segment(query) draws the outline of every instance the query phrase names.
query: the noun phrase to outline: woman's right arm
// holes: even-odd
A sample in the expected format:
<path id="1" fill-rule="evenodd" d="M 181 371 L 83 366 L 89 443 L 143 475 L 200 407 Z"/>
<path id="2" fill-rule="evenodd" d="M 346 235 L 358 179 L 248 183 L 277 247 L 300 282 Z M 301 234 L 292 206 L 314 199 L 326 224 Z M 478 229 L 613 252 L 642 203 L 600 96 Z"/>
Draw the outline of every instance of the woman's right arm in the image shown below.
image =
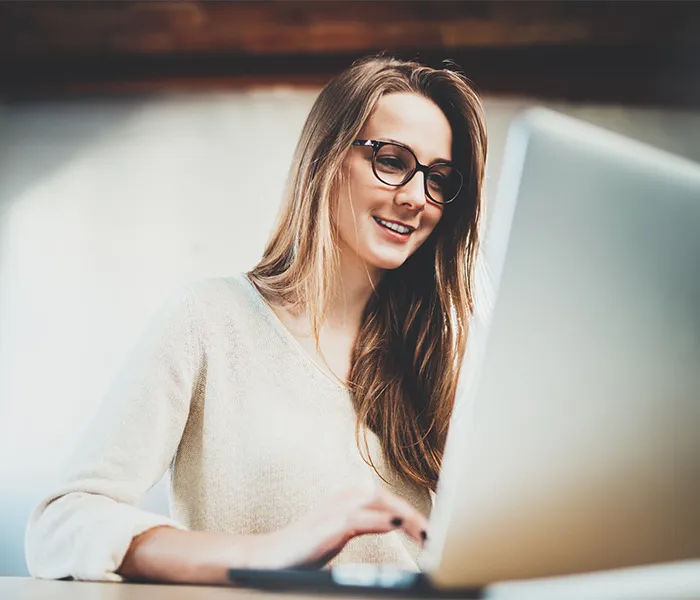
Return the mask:
<path id="1" fill-rule="evenodd" d="M 185 583 L 216 584 L 226 583 L 228 568 L 278 569 L 287 568 L 320 568 L 337 555 L 352 538 L 367 534 L 385 534 L 399 529 L 422 545 L 426 539 L 427 519 L 402 499 L 379 485 L 375 490 L 359 489 L 346 490 L 322 501 L 311 512 L 282 529 L 266 534 L 237 536 L 206 532 L 181 531 L 167 527 L 158 527 L 150 530 L 134 539 L 119 570 L 121 574 L 131 580 L 152 580 Z"/>
<path id="2" fill-rule="evenodd" d="M 44 578 L 68 578 L 91 580 L 121 580 L 118 570 L 134 538 L 155 527 L 183 528 L 169 518 L 142 510 L 138 506 L 141 496 L 157 482 L 169 468 L 177 450 L 193 402 L 200 401 L 204 354 L 194 294 L 189 288 L 184 288 L 174 295 L 153 320 L 110 390 L 74 453 L 62 484 L 40 503 L 30 518 L 25 539 L 27 564 L 32 575 Z"/>
<path id="3" fill-rule="evenodd" d="M 183 531 L 166 526 L 153 528 L 134 538 L 118 570 L 119 574 L 130 580 L 138 580 L 183 583 L 208 584 L 226 583 L 227 569 L 235 567 L 244 568 L 255 566 L 248 563 L 252 554 L 252 547 L 255 540 L 253 536 L 235 536 L 210 532 Z"/>

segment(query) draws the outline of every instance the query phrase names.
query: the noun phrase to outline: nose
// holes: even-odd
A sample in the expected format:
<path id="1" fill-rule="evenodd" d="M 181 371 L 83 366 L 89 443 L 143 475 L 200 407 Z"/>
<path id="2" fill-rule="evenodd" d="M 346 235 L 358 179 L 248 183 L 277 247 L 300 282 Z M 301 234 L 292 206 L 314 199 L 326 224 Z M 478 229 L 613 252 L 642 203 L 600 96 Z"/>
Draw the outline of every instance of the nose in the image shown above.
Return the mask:
<path id="1" fill-rule="evenodd" d="M 395 197 L 395 201 L 401 206 L 412 209 L 419 212 L 425 208 L 426 200 L 424 181 L 425 174 L 417 170 L 409 182 L 398 188 Z"/>

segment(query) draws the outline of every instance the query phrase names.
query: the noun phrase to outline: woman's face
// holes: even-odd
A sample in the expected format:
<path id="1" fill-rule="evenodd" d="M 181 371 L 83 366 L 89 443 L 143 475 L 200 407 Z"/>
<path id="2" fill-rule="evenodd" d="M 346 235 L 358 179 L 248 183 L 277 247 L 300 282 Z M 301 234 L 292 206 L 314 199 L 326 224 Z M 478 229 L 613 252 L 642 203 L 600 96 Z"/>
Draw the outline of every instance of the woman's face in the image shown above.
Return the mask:
<path id="1" fill-rule="evenodd" d="M 393 187 L 381 182 L 373 173 L 372 165 L 373 147 L 355 147 L 351 149 L 343 165 L 347 183 L 340 190 L 337 219 L 342 258 L 357 257 L 373 270 L 397 269 L 424 243 L 441 218 L 444 208 L 426 196 L 423 173 L 417 172 L 409 182 L 399 187 Z M 357 139 L 398 142 L 410 148 L 421 164 L 431 166 L 434 162 L 451 160 L 452 136 L 450 124 L 440 108 L 429 99 L 413 93 L 392 93 L 382 97 Z M 390 230 L 391 224 L 398 224 L 410 228 L 410 232 L 403 233 Z"/>

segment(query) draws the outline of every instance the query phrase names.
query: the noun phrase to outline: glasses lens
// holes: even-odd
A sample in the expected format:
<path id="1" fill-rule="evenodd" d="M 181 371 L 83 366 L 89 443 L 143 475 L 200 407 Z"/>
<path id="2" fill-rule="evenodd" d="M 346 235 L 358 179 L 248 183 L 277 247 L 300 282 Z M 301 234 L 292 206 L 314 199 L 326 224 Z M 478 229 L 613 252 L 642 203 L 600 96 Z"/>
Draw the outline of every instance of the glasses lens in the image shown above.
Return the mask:
<path id="1" fill-rule="evenodd" d="M 461 190 L 462 184 L 462 175 L 458 170 L 449 165 L 434 165 L 429 170 L 426 184 L 429 196 L 436 202 L 446 203 L 454 200 Z"/>
<path id="2" fill-rule="evenodd" d="M 406 149 L 393 144 L 384 144 L 376 153 L 374 161 L 375 171 L 378 178 L 383 182 L 389 185 L 397 186 L 403 184 L 412 173 L 416 165 L 413 155 Z"/>

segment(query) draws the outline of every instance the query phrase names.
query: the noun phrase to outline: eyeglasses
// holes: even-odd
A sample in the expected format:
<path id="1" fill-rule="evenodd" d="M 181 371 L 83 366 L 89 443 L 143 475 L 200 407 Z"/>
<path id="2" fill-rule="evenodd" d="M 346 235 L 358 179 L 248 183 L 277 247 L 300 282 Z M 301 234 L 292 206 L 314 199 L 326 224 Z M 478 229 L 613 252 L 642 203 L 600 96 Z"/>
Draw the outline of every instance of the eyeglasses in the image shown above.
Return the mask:
<path id="1" fill-rule="evenodd" d="M 372 164 L 373 171 L 378 180 L 387 185 L 395 187 L 403 186 L 411 180 L 418 171 L 422 172 L 424 176 L 424 187 L 426 195 L 434 202 L 440 204 L 446 204 L 452 202 L 460 193 L 463 183 L 463 177 L 459 170 L 449 163 L 438 162 L 428 166 L 421 164 L 411 149 L 399 143 L 373 140 L 367 140 L 357 139 L 352 146 L 372 147 L 373 151 Z"/>

